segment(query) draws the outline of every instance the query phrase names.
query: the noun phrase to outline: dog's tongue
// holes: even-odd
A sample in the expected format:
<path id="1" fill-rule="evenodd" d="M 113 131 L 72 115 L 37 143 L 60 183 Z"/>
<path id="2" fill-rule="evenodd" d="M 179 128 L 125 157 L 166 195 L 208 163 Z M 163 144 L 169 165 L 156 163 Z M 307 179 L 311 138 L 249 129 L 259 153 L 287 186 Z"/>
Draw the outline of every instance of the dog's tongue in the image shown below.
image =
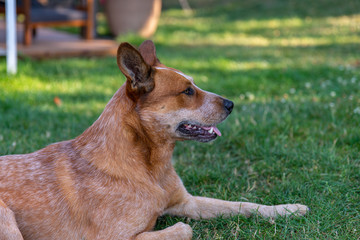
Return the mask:
<path id="1" fill-rule="evenodd" d="M 214 129 L 215 133 L 219 136 L 221 136 L 221 133 L 219 129 L 215 126 Z"/>
<path id="2" fill-rule="evenodd" d="M 215 133 L 219 136 L 221 136 L 221 133 L 219 129 L 215 126 L 211 126 L 211 127 L 203 127 L 203 129 L 207 130 L 211 130 L 211 128 L 212 128 Z"/>

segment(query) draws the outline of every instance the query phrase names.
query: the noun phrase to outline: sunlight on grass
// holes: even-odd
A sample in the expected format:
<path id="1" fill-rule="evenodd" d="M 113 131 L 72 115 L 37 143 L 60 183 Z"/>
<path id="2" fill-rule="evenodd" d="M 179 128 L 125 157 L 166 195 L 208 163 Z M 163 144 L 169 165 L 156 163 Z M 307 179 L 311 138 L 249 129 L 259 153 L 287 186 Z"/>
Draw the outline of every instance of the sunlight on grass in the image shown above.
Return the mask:
<path id="1" fill-rule="evenodd" d="M 359 14 L 355 14 L 355 15 L 346 16 L 334 17 L 330 17 L 326 18 L 327 21 L 334 26 L 345 27 L 352 27 L 350 28 L 354 31 L 359 31 L 360 29 L 360 16 Z"/>
<path id="2" fill-rule="evenodd" d="M 287 46 L 291 47 L 308 46 L 320 46 L 324 45 L 341 44 L 355 44 L 359 42 L 360 42 L 360 36 L 337 36 L 332 38 L 322 37 L 313 38 L 315 37 L 294 38 L 280 38 L 275 41 L 274 42 L 273 46 L 282 46 L 286 47 Z"/>
<path id="3" fill-rule="evenodd" d="M 217 45 L 260 46 L 289 46 L 293 47 L 302 46 L 317 46 L 335 44 L 357 44 L 360 40 L 360 36 L 356 33 L 359 29 L 360 15 L 318 18 L 288 18 L 264 20 L 240 20 L 232 22 L 215 21 L 213 18 L 204 18 L 198 17 L 190 18 L 184 15 L 179 11 L 176 19 L 172 18 L 175 11 L 172 11 L 163 17 L 161 23 L 164 28 L 159 31 L 154 39 L 159 42 L 195 46 L 199 46 L 209 44 Z M 182 25 L 180 29 L 172 32 L 170 39 L 166 30 L 178 25 Z M 193 30 L 189 33 L 188 28 Z M 301 36 L 298 35 L 301 29 Z"/>

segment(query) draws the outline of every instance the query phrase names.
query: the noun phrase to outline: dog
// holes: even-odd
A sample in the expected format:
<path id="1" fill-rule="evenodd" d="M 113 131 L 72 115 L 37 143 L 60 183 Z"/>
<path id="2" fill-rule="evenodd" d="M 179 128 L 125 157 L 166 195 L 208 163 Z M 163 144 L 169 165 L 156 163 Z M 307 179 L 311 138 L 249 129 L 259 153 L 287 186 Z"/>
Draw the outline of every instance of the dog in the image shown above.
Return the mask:
<path id="1" fill-rule="evenodd" d="M 194 219 L 205 219 L 222 216 L 259 214 L 264 217 L 272 217 L 290 215 L 304 215 L 309 210 L 306 206 L 299 204 L 289 204 L 269 206 L 246 202 L 233 202 L 189 195 L 174 169 L 171 160 L 176 141 L 191 140 L 202 142 L 209 142 L 222 135 L 216 125 L 226 119 L 233 109 L 234 103 L 213 93 L 204 91 L 196 86 L 193 79 L 180 71 L 166 66 L 158 60 L 154 43 L 148 39 L 137 49 L 128 43 L 121 43 L 117 52 L 117 63 L 120 70 L 126 76 L 126 81 L 113 96 L 98 119 L 78 137 L 72 140 L 55 143 L 31 154 L 0 156 L 0 240 L 13 240 L 28 239 L 45 240 L 84 239 L 88 240 L 102 239 L 160 240 L 164 239 L 187 240 L 192 238 L 192 230 L 189 225 L 181 222 L 162 230 L 152 231 L 158 217 L 164 214 L 188 217 Z"/>

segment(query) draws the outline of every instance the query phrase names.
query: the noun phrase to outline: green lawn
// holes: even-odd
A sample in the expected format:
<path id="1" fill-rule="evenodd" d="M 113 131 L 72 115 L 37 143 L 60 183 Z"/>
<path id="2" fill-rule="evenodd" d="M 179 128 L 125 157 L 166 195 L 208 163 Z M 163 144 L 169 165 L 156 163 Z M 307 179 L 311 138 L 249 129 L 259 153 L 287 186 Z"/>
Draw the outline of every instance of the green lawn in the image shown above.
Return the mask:
<path id="1" fill-rule="evenodd" d="M 211 144 L 188 142 L 177 143 L 173 163 L 189 192 L 193 194 L 232 200 L 250 201 L 263 204 L 300 203 L 308 205 L 312 211 L 304 218 L 282 218 L 272 221 L 258 217 L 247 219 L 241 216 L 198 221 L 166 216 L 159 219 L 156 229 L 162 229 L 179 221 L 188 222 L 194 228 L 194 239 L 360 239 L 360 10 L 360 2 L 356 0 L 341 1 L 279 0 L 266 1 L 254 0 L 233 1 L 227 0 L 226 4 L 216 5 L 213 0 L 208 8 L 195 8 L 193 14 L 187 15 L 180 10 L 168 9 L 163 12 L 158 30 L 153 39 L 156 44 L 159 58 L 166 65 L 177 68 L 192 76 L 200 87 L 227 97 L 235 102 L 234 112 L 219 128 L 224 135 Z M 31 152 L 54 142 L 72 138 L 82 133 L 99 115 L 107 102 L 124 80 L 118 69 L 114 58 L 67 59 L 38 61 L 27 59 L 19 59 L 19 73 L 15 76 L 6 76 L 6 65 L 3 57 L 0 61 L 0 155 Z M 133 36 L 121 37 L 138 45 L 142 40 Z M 56 95 L 62 100 L 62 106 L 56 106 L 53 100 Z"/>

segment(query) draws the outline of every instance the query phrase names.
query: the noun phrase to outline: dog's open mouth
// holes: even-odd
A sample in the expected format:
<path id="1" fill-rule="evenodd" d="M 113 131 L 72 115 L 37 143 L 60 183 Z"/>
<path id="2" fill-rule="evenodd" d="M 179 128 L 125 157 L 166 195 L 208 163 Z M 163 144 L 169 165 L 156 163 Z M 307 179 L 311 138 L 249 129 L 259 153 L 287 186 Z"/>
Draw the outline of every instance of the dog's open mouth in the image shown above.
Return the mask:
<path id="1" fill-rule="evenodd" d="M 213 140 L 218 136 L 222 136 L 220 131 L 215 125 L 213 126 L 201 126 L 197 124 L 185 123 L 181 123 L 178 128 L 177 130 L 185 137 L 189 139 L 196 140 L 202 142 L 207 142 Z"/>

